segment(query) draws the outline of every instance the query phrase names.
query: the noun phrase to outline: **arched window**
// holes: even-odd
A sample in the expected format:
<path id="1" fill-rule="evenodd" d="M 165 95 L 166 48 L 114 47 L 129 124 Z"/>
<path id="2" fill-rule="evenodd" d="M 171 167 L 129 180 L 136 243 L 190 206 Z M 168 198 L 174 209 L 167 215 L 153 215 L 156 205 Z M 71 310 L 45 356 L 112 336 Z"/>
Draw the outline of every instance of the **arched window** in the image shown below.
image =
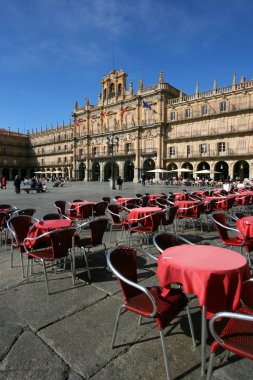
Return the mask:
<path id="1" fill-rule="evenodd" d="M 120 84 L 118 84 L 118 90 L 117 93 L 119 97 L 122 93 L 122 85 Z"/>
<path id="2" fill-rule="evenodd" d="M 110 85 L 109 91 L 109 95 L 110 97 L 114 97 L 115 95 L 115 90 L 114 85 L 112 82 Z"/>
<path id="3" fill-rule="evenodd" d="M 106 89 L 104 89 L 104 93 L 103 97 L 105 100 L 107 96 L 107 92 Z"/>

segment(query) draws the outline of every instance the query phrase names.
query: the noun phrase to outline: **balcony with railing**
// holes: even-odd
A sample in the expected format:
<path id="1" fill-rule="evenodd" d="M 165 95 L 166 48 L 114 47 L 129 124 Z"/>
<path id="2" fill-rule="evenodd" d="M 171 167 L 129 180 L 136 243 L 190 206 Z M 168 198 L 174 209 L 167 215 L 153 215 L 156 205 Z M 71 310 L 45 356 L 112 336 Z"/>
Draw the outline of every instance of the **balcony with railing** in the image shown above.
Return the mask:
<path id="1" fill-rule="evenodd" d="M 201 152 L 198 150 L 193 150 L 192 152 L 188 153 L 179 152 L 175 152 L 175 154 L 169 154 L 165 157 L 162 159 L 167 160 L 172 160 L 181 159 L 185 160 L 194 159 L 204 160 L 212 158 L 221 159 L 225 159 L 231 157 L 236 157 L 236 156 L 240 157 L 250 155 L 252 155 L 252 150 L 249 148 L 241 149 L 236 151 L 231 148 L 228 148 L 222 151 L 218 149 L 209 149 L 208 148 L 206 152 Z"/>
<path id="2" fill-rule="evenodd" d="M 202 129 L 197 129 L 194 127 L 192 127 L 186 130 L 187 129 L 174 130 L 176 131 L 169 132 L 168 136 L 167 136 L 166 140 L 178 140 L 182 139 L 183 140 L 203 137 L 207 137 L 221 135 L 242 134 L 251 132 L 252 134 L 253 132 L 253 124 L 251 123 L 243 123 L 238 125 L 224 126 L 219 126 L 219 128 L 215 128 L 211 126 L 206 128 L 204 125 Z"/>

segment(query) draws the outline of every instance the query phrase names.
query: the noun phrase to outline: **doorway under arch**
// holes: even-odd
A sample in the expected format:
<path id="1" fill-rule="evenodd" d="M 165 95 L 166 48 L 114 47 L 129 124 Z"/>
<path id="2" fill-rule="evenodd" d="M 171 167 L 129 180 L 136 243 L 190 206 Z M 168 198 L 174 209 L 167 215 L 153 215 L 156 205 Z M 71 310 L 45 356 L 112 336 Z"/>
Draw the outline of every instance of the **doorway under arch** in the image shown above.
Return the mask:
<path id="1" fill-rule="evenodd" d="M 124 182 L 132 182 L 134 178 L 134 164 L 131 160 L 127 160 L 124 165 Z"/>
<path id="2" fill-rule="evenodd" d="M 96 160 L 94 163 L 93 161 L 92 168 L 92 181 L 100 181 L 100 165 Z"/>
<path id="3" fill-rule="evenodd" d="M 79 165 L 78 172 L 79 175 L 78 176 L 80 181 L 83 181 L 85 178 L 85 172 L 86 166 L 82 161 Z"/>
<path id="4" fill-rule="evenodd" d="M 228 179 L 229 168 L 227 163 L 224 161 L 220 161 L 216 163 L 214 168 L 215 172 L 220 172 L 218 173 L 214 173 L 214 180 L 218 181 L 216 180 L 224 181 Z"/>
<path id="5" fill-rule="evenodd" d="M 150 173 L 145 173 L 150 170 L 154 170 L 155 168 L 155 161 L 153 159 L 147 158 L 149 159 L 145 159 L 143 163 L 143 173 L 146 175 Z"/>
<path id="6" fill-rule="evenodd" d="M 104 181 L 109 181 L 111 179 L 112 175 L 112 166 L 110 161 L 106 163 L 104 169 Z M 113 162 L 113 176 L 115 180 L 119 175 L 119 168 L 118 164 L 114 161 Z"/>
<path id="7" fill-rule="evenodd" d="M 233 174 L 233 178 L 239 178 L 242 182 L 245 178 L 249 178 L 249 165 L 246 161 L 242 160 L 241 161 L 237 161 L 234 166 Z"/>

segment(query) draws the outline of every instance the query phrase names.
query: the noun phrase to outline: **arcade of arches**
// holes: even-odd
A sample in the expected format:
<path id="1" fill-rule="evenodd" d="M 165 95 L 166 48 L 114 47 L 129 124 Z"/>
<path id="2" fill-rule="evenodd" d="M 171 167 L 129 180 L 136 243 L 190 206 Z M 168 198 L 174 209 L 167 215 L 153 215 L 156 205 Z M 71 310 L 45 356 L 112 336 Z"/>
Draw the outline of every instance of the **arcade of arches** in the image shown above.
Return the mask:
<path id="1" fill-rule="evenodd" d="M 167 165 L 165 169 L 169 172 L 159 173 L 151 172 L 149 171 L 157 169 L 156 160 L 151 158 L 143 159 L 143 164 L 140 173 L 140 178 L 143 173 L 148 178 L 164 179 L 179 175 L 186 179 L 195 177 L 204 178 L 210 177 L 214 179 L 223 181 L 228 179 L 239 178 L 242 180 L 245 178 L 249 178 L 249 163 L 246 161 L 239 161 L 233 162 L 219 161 L 215 163 L 211 163 L 204 161 L 194 164 L 188 161 L 181 163 L 174 162 Z M 94 161 L 91 167 L 91 173 L 88 172 L 84 163 L 79 164 L 78 174 L 79 180 L 85 180 L 86 178 L 90 181 L 109 181 L 112 175 L 112 162 L 110 161 L 104 162 Z M 127 160 L 123 162 L 114 160 L 113 163 L 113 173 L 115 180 L 119 175 L 123 178 L 124 182 L 137 182 L 135 164 L 133 160 Z M 181 172 L 180 169 L 184 169 Z"/>

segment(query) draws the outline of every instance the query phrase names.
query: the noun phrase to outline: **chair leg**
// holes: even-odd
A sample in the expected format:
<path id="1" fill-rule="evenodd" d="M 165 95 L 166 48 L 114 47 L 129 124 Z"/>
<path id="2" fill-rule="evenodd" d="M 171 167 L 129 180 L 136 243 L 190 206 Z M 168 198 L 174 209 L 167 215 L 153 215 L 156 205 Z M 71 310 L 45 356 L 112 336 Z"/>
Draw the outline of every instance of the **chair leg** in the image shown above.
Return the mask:
<path id="1" fill-rule="evenodd" d="M 114 344 L 116 336 L 118 326 L 119 322 L 119 319 L 122 313 L 125 309 L 125 307 L 123 303 L 119 308 L 118 311 L 116 318 L 113 334 L 111 346 L 111 350 L 114 346 Z"/>
<path id="2" fill-rule="evenodd" d="M 20 254 L 21 258 L 22 271 L 22 275 L 24 279 L 25 277 L 24 270 L 24 266 L 23 253 L 21 252 Z"/>
<path id="3" fill-rule="evenodd" d="M 196 347 L 196 343 L 194 330 L 191 316 L 189 305 L 187 303 L 187 307 L 186 307 L 188 318 L 190 330 L 191 333 L 193 346 Z"/>
<path id="4" fill-rule="evenodd" d="M 166 374 L 167 380 L 172 380 L 171 372 L 170 372 L 168 360 L 167 351 L 165 345 L 164 339 L 164 335 L 162 330 L 159 331 L 160 335 L 162 348 L 164 362 Z"/>
<path id="5" fill-rule="evenodd" d="M 211 380 L 213 369 L 213 363 L 215 355 L 214 351 L 213 353 L 211 353 L 209 361 L 208 369 L 207 374 L 207 380 Z"/>
<path id="6" fill-rule="evenodd" d="M 88 274 L 88 277 L 91 282 L 91 277 L 88 261 L 86 252 L 84 248 L 85 247 L 81 247 L 81 251 L 82 251 L 86 266 Z"/>
<path id="7" fill-rule="evenodd" d="M 50 294 L 48 282 L 47 272 L 46 270 L 46 266 L 44 260 L 40 260 L 42 261 L 44 273 L 46 285 L 47 293 Z"/>

